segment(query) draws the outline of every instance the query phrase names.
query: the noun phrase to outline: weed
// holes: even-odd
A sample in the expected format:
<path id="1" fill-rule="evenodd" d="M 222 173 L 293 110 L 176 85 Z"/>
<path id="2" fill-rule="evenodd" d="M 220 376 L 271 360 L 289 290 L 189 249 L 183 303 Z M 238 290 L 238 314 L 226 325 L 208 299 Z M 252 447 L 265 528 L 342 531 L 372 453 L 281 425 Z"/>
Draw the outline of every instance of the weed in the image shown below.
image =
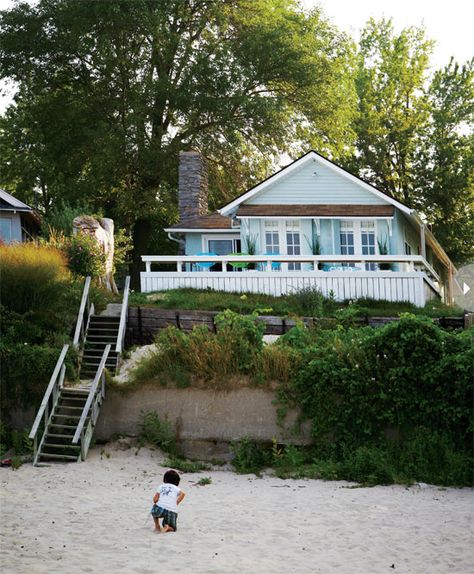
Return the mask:
<path id="1" fill-rule="evenodd" d="M 267 446 L 247 438 L 244 438 L 239 441 L 233 442 L 231 448 L 233 455 L 232 464 L 238 473 L 243 474 L 253 473 L 259 475 L 262 469 L 269 465 L 271 463 L 272 457 L 271 451 Z"/>
<path id="2" fill-rule="evenodd" d="M 140 429 L 141 427 L 140 440 L 143 443 L 147 443 L 160 448 L 165 452 L 174 453 L 176 452 L 176 442 L 175 435 L 170 422 L 166 419 L 161 419 L 155 411 L 144 412 L 142 409 L 141 416 Z"/>
<path id="3" fill-rule="evenodd" d="M 171 468 L 187 473 L 194 473 L 199 472 L 205 470 L 209 470 L 210 467 L 211 466 L 203 462 L 197 461 L 191 461 L 179 458 L 179 457 L 174 456 L 169 458 L 165 461 L 165 465 Z"/>
<path id="4" fill-rule="evenodd" d="M 199 486 L 203 486 L 210 485 L 212 482 L 212 478 L 210 477 L 204 477 L 200 479 L 199 479 L 197 483 Z"/>

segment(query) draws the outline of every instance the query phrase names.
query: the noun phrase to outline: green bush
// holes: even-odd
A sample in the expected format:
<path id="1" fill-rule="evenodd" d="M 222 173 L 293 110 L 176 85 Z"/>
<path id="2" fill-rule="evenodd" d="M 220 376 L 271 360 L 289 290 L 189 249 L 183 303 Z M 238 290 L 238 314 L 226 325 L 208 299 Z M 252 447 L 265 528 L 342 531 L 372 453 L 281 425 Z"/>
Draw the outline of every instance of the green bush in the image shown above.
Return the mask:
<path id="1" fill-rule="evenodd" d="M 264 326 L 256 321 L 254 316 L 243 316 L 226 310 L 215 317 L 217 333 L 212 333 L 204 326 L 195 327 L 191 332 L 186 333 L 172 326 L 159 332 L 155 339 L 158 352 L 140 362 L 134 374 L 134 381 L 138 382 L 157 378 L 164 383 L 169 379 L 181 387 L 189 386 L 192 376 L 205 381 L 218 381 L 223 384 L 226 378 L 240 374 L 253 374 L 263 351 L 263 336 Z"/>
<path id="2" fill-rule="evenodd" d="M 323 295 L 319 288 L 312 286 L 306 286 L 288 296 L 289 303 L 296 313 L 302 316 L 313 317 L 322 317 L 324 313 L 323 309 L 325 300 Z"/>
<path id="3" fill-rule="evenodd" d="M 343 479 L 353 481 L 366 485 L 387 484 L 392 484 L 394 481 L 394 474 L 393 469 L 390 463 L 388 454 L 381 448 L 361 446 L 348 454 L 341 465 L 339 473 Z"/>
<path id="4" fill-rule="evenodd" d="M 94 237 L 79 232 L 78 234 L 67 238 L 64 247 L 68 262 L 68 266 L 74 275 L 84 276 L 98 277 L 104 274 L 105 270 L 105 255 L 101 246 Z"/>
<path id="5" fill-rule="evenodd" d="M 233 455 L 232 464 L 236 471 L 241 474 L 248 474 L 253 473 L 258 475 L 265 467 L 270 465 L 272 460 L 272 455 L 271 451 L 267 446 L 247 438 L 244 438 L 239 441 L 232 442 L 231 448 Z"/>
<path id="6" fill-rule="evenodd" d="M 176 438 L 171 423 L 166 419 L 161 419 L 155 411 L 141 411 L 140 434 L 141 443 L 146 443 L 158 447 L 164 451 L 172 454 L 176 454 Z"/>

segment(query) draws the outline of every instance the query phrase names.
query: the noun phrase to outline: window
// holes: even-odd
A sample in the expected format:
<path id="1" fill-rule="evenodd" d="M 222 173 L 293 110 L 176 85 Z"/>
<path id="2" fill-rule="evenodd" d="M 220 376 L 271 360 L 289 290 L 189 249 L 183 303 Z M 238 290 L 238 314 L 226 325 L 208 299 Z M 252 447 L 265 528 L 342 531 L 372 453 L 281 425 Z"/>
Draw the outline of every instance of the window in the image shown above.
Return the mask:
<path id="1" fill-rule="evenodd" d="M 12 221 L 10 217 L 5 218 L 1 217 L 3 218 L 0 218 L 0 239 L 6 243 L 10 243 L 12 239 Z"/>
<path id="2" fill-rule="evenodd" d="M 340 225 L 340 251 L 341 255 L 376 255 L 378 252 L 376 240 L 377 234 L 377 225 L 375 220 L 341 220 Z M 378 265 L 374 263 L 367 263 L 364 269 L 374 271 L 378 269 Z M 357 267 L 357 264 L 347 263 L 342 263 L 342 266 Z"/>
<path id="3" fill-rule="evenodd" d="M 226 255 L 235 252 L 239 253 L 241 248 L 240 245 L 241 244 L 240 239 L 208 239 L 208 252 L 212 253 L 216 253 L 218 255 Z"/>
<path id="4" fill-rule="evenodd" d="M 410 255 L 412 254 L 412 250 L 410 245 L 409 243 L 405 241 L 404 243 L 404 247 L 405 255 Z"/>
<path id="5" fill-rule="evenodd" d="M 354 223 L 351 221 L 340 221 L 340 245 L 341 255 L 355 255 L 354 234 Z M 354 266 L 348 263 L 342 263 L 342 267 Z"/>
<path id="6" fill-rule="evenodd" d="M 270 254 L 280 254 L 279 233 L 279 221 L 274 221 L 269 220 L 265 222 L 265 253 Z"/>
<path id="7" fill-rule="evenodd" d="M 361 249 L 363 255 L 376 255 L 375 238 L 375 221 L 360 221 L 361 233 Z M 366 270 L 370 270 L 374 271 L 378 268 L 376 263 L 366 263 Z"/>
<path id="8" fill-rule="evenodd" d="M 288 220 L 286 223 L 286 231 L 287 253 L 289 255 L 301 255 L 301 248 L 300 231 L 299 220 Z M 301 270 L 301 263 L 288 263 L 288 270 Z"/>

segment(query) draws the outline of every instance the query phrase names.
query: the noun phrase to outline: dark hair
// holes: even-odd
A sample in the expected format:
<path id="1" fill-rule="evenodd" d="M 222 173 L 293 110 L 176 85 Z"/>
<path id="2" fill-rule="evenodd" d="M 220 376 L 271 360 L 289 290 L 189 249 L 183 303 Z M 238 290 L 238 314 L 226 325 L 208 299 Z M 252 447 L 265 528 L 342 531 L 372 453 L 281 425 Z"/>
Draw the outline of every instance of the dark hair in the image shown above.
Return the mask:
<path id="1" fill-rule="evenodd" d="M 166 483 L 172 484 L 176 486 L 178 486 L 180 482 L 180 477 L 178 473 L 174 470 L 169 470 L 165 472 L 163 482 Z"/>

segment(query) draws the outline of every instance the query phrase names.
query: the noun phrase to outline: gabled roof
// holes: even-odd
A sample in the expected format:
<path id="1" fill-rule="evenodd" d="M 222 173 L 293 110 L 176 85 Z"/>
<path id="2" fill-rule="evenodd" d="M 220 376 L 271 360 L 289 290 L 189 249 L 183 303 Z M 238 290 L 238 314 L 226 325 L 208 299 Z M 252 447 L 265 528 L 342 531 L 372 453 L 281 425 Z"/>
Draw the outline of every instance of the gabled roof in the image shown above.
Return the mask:
<path id="1" fill-rule="evenodd" d="M 373 186 L 322 156 L 313 150 L 311 150 L 290 164 L 260 183 L 255 186 L 219 210 L 219 213 L 225 216 L 234 212 L 238 206 L 259 194 L 272 185 L 284 177 L 286 177 L 309 162 L 314 161 L 336 172 L 343 177 L 351 181 L 363 189 L 373 194 L 396 207 L 408 215 L 412 213 L 411 209 L 379 190 Z"/>
<path id="2" fill-rule="evenodd" d="M 0 210 L 7 211 L 21 211 L 32 212 L 33 209 L 4 190 L 0 189 Z"/>

